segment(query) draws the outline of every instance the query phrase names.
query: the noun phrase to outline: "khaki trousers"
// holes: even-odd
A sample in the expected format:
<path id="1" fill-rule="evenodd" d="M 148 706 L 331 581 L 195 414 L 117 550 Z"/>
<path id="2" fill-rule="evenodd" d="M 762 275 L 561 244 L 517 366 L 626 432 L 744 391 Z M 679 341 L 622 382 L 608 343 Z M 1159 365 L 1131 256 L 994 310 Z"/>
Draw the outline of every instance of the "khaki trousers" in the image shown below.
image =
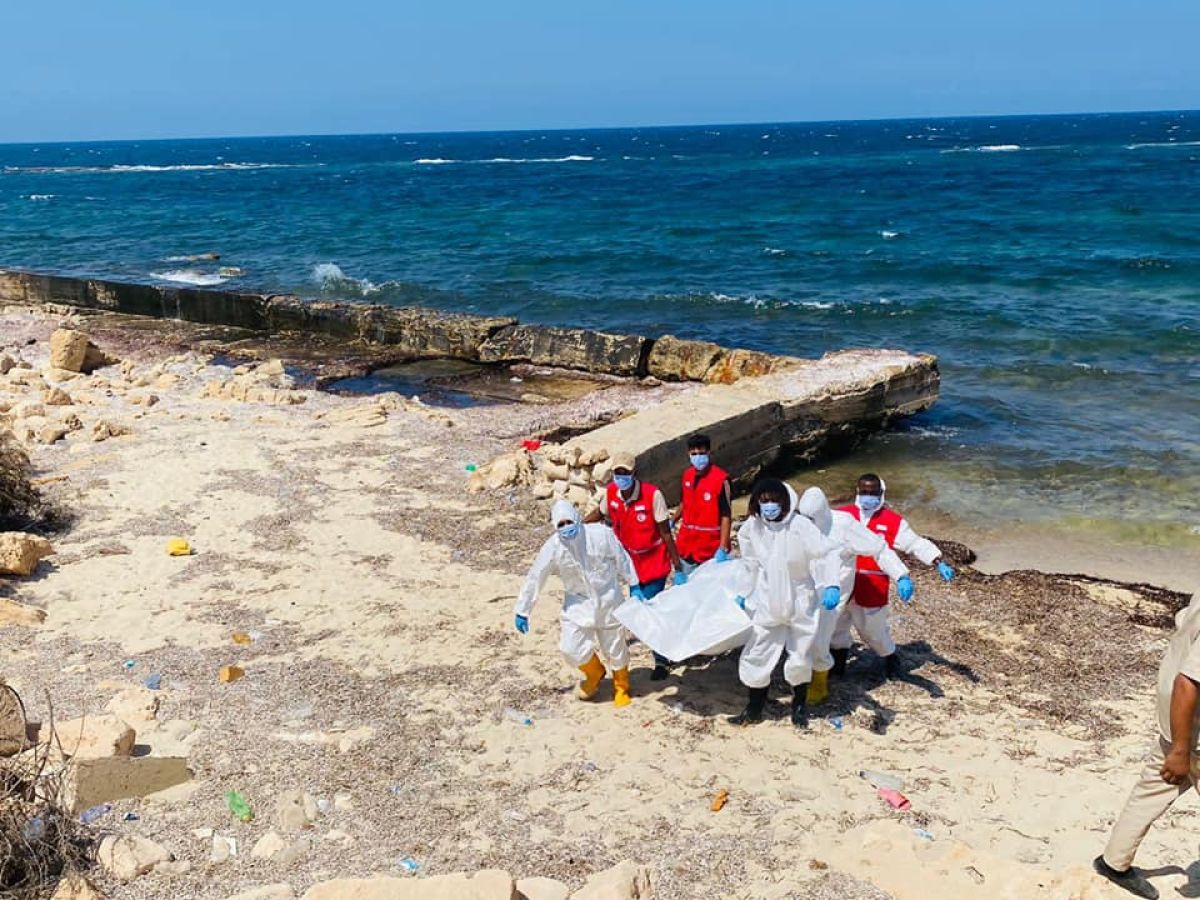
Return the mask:
<path id="1" fill-rule="evenodd" d="M 1171 785 L 1164 782 L 1159 774 L 1171 744 L 1160 737 L 1147 756 L 1147 762 L 1112 830 L 1103 858 L 1115 870 L 1124 871 L 1130 868 L 1138 848 L 1153 823 L 1182 795 L 1192 788 L 1200 789 L 1197 783 L 1197 759 L 1193 757 L 1191 777 L 1180 785 Z"/>

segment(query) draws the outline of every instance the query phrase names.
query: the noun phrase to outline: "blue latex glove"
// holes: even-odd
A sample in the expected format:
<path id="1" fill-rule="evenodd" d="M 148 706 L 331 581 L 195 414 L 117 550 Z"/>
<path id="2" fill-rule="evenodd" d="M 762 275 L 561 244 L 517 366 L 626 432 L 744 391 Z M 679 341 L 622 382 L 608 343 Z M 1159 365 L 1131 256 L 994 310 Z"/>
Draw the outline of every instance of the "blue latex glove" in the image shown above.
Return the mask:
<path id="1" fill-rule="evenodd" d="M 746 607 L 746 598 L 740 595 L 735 598 L 735 601 L 739 607 L 744 611 Z"/>
<path id="2" fill-rule="evenodd" d="M 828 586 L 822 593 L 822 606 L 827 610 L 832 610 L 836 609 L 841 600 L 839 586 Z"/>
<path id="3" fill-rule="evenodd" d="M 723 548 L 719 548 L 713 558 L 718 563 L 729 561 L 731 558 L 728 552 Z"/>
<path id="4" fill-rule="evenodd" d="M 631 586 L 630 593 L 631 597 L 643 603 L 647 602 L 647 598 L 641 586 L 640 585 Z"/>
<path id="5" fill-rule="evenodd" d="M 953 578 L 955 574 L 955 570 L 944 561 L 939 561 L 937 564 L 937 569 L 942 578 L 947 582 L 950 582 Z"/>
<path id="6" fill-rule="evenodd" d="M 527 634 L 529 629 L 529 622 L 527 617 L 522 615 L 517 614 L 515 617 L 515 626 L 517 631 L 522 634 Z"/>
<path id="7" fill-rule="evenodd" d="M 898 595 L 901 601 L 908 603 L 912 600 L 914 593 L 914 586 L 910 577 L 906 575 L 898 579 L 896 583 Z"/>
<path id="8" fill-rule="evenodd" d="M 677 586 L 686 584 L 688 579 L 686 573 L 680 571 L 675 573 L 673 580 L 673 584 Z"/>

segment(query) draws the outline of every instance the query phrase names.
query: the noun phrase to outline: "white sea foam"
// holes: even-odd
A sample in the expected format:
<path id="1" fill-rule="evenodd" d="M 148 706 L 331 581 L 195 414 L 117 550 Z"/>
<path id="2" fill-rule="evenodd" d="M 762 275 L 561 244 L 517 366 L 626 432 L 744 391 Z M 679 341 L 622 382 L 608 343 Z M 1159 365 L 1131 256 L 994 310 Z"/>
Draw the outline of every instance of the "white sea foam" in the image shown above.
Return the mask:
<path id="1" fill-rule="evenodd" d="M 785 256 L 788 252 L 783 249 L 771 247 L 765 247 L 762 251 L 764 255 L 771 256 Z"/>
<path id="2" fill-rule="evenodd" d="M 887 239 L 894 239 L 900 236 L 901 232 L 890 230 L 886 230 L 886 229 L 879 232 L 880 237 Z"/>
<path id="3" fill-rule="evenodd" d="M 939 151 L 943 153 L 985 153 L 1008 152 L 1015 152 L 1024 149 L 1021 145 L 1015 144 L 996 144 L 994 145 L 985 145 L 969 147 L 961 147 L 949 148 Z"/>
<path id="4" fill-rule="evenodd" d="M 368 280 L 355 278 L 346 274 L 336 263 L 322 263 L 314 266 L 311 275 L 313 281 L 325 290 L 348 290 L 356 292 L 363 296 L 375 293 L 380 290 L 379 286 Z"/>
<path id="5" fill-rule="evenodd" d="M 48 201 L 53 199 L 57 196 L 53 194 L 31 194 L 26 198 L 31 201 Z"/>
<path id="6" fill-rule="evenodd" d="M 424 165 L 473 164 L 477 165 L 488 164 L 536 164 L 582 162 L 590 162 L 595 160 L 594 156 L 579 155 L 574 154 L 560 157 L 540 158 L 508 158 L 502 157 L 472 160 L 465 160 L 438 158 L 423 158 L 415 160 L 413 164 Z"/>
<path id="7" fill-rule="evenodd" d="M 11 166 L 4 167 L 3 171 L 7 173 L 51 174 L 99 174 L 112 173 L 117 174 L 207 171 L 227 171 L 290 168 L 296 167 L 288 164 L 274 163 L 219 162 L 207 164 L 154 165 L 71 166 L 48 167 L 44 166 L 17 167 Z"/>
<path id="8" fill-rule="evenodd" d="M 162 272 L 150 272 L 151 277 L 162 280 L 198 286 L 213 286 L 221 284 L 229 279 L 219 274 L 203 272 L 191 269 L 181 269 Z"/>
<path id="9" fill-rule="evenodd" d="M 1168 141 L 1166 142 L 1157 142 L 1137 143 L 1126 145 L 1126 149 L 1133 150 L 1148 148 L 1179 147 L 1191 147 L 1200 146 L 1200 141 Z"/>

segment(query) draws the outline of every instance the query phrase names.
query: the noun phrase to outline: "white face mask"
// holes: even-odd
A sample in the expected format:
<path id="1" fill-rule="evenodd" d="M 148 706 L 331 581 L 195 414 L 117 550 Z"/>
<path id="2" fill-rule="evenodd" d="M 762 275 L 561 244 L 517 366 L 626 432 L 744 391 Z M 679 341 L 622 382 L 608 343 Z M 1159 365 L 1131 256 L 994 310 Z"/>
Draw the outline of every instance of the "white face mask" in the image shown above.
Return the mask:
<path id="1" fill-rule="evenodd" d="M 882 505 L 882 497 L 878 495 L 866 495 L 858 494 L 855 501 L 859 509 L 865 513 L 872 513 L 878 510 Z"/>

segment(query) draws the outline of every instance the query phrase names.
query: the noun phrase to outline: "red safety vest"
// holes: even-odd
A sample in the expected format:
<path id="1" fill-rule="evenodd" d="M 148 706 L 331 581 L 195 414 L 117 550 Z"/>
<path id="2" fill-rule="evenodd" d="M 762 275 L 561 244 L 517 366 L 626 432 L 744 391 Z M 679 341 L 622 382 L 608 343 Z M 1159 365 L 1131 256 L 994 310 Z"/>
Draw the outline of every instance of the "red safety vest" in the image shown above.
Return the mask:
<path id="1" fill-rule="evenodd" d="M 610 482 L 607 488 L 607 499 L 609 518 L 614 533 L 632 559 L 640 583 L 644 584 L 667 577 L 672 569 L 669 554 L 654 517 L 654 500 L 658 489 L 651 484 L 640 483 L 638 498 L 627 506 L 615 483 Z"/>
<path id="2" fill-rule="evenodd" d="M 858 556 L 856 560 L 856 575 L 853 599 L 859 606 L 866 608 L 877 608 L 888 605 L 889 578 L 880 568 L 875 559 L 869 556 Z M 867 525 L 868 529 L 884 538 L 889 548 L 893 547 L 904 518 L 885 505 L 880 511 L 871 517 Z M 860 510 L 855 504 L 840 507 L 840 511 L 849 513 L 861 522 Z"/>
<path id="3" fill-rule="evenodd" d="M 694 466 L 689 466 L 682 477 L 680 529 L 676 541 L 680 556 L 701 564 L 712 558 L 720 546 L 720 522 L 721 518 L 719 500 L 721 493 L 725 488 L 728 473 L 711 463 L 701 474 L 697 472 Z"/>

